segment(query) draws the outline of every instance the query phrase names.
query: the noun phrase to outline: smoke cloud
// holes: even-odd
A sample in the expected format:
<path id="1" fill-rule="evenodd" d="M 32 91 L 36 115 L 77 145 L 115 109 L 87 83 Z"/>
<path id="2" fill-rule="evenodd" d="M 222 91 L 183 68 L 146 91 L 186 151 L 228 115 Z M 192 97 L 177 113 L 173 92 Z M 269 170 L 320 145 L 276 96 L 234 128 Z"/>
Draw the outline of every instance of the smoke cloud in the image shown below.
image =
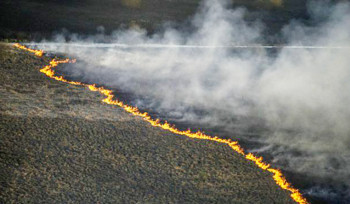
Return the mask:
<path id="1" fill-rule="evenodd" d="M 350 193 L 348 184 L 344 182 L 350 180 L 350 62 L 350 4 L 345 2 L 336 4 L 309 2 L 310 25 L 306 25 L 297 20 L 293 20 L 282 29 L 280 36 L 286 43 L 285 47 L 269 49 L 259 46 L 264 38 L 263 31 L 269 28 L 258 20 L 248 23 L 243 19 L 247 11 L 243 8 L 228 9 L 228 1 L 205 0 L 191 20 L 192 32 L 186 32 L 167 27 L 163 31 L 150 36 L 142 29 L 119 30 L 108 36 L 104 35 L 102 28 L 99 34 L 83 39 L 76 35 L 70 35 L 71 42 L 67 43 L 61 35 L 56 37 L 57 44 L 41 44 L 41 49 L 64 52 L 77 57 L 79 61 L 85 62 L 83 67 L 78 64 L 70 73 L 72 77 L 78 77 L 83 80 L 106 85 L 136 95 L 132 103 L 142 108 L 154 110 L 176 121 L 196 123 L 207 127 L 220 128 L 235 139 L 238 134 L 240 139 L 257 141 L 267 145 L 249 150 L 262 153 L 267 152 L 272 155 L 272 162 L 284 169 L 300 174 L 322 178 L 332 178 L 342 185 L 343 200 L 350 198 L 343 195 Z M 311 195 L 340 199 L 320 186 L 312 186 L 307 192 Z M 236 45 L 258 45 L 250 49 L 228 47 Z M 106 46 L 94 43 L 107 41 L 115 46 Z"/>

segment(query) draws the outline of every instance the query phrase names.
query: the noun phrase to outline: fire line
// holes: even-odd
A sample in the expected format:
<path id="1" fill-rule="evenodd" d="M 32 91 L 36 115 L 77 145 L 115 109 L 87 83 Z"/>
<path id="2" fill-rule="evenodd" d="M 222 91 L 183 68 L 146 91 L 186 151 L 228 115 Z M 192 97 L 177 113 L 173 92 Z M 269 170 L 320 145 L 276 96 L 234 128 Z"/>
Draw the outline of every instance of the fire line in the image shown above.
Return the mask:
<path id="1" fill-rule="evenodd" d="M 53 68 L 58 66 L 60 64 L 70 63 L 74 63 L 77 61 L 74 59 L 67 59 L 61 60 L 52 59 L 49 64 L 39 70 L 50 78 L 63 82 L 74 85 L 79 85 L 84 86 L 95 92 L 99 92 L 106 97 L 101 101 L 110 105 L 114 105 L 118 106 L 122 108 L 133 115 L 141 117 L 145 121 L 146 121 L 155 127 L 158 127 L 176 134 L 186 136 L 190 138 L 214 141 L 220 143 L 226 144 L 232 149 L 236 152 L 242 155 L 246 159 L 254 162 L 257 166 L 263 170 L 271 173 L 273 178 L 278 186 L 285 190 L 289 191 L 292 199 L 298 203 L 303 204 L 307 204 L 308 202 L 299 191 L 299 190 L 293 187 L 286 179 L 282 173 L 279 169 L 270 168 L 270 164 L 263 161 L 263 157 L 258 157 L 251 153 L 245 153 L 244 149 L 239 145 L 237 141 L 233 141 L 229 139 L 223 139 L 216 136 L 210 136 L 200 131 L 196 132 L 192 132 L 191 130 L 183 131 L 178 129 L 173 125 L 170 124 L 166 121 L 162 122 L 158 119 L 152 119 L 150 115 L 146 112 L 142 112 L 136 107 L 125 104 L 121 101 L 114 99 L 114 95 L 112 90 L 107 89 L 103 87 L 98 87 L 94 84 L 86 84 L 81 82 L 71 81 L 66 79 L 61 76 L 56 76 Z M 44 53 L 42 50 L 31 49 L 17 43 L 13 45 L 20 49 L 33 53 L 37 56 L 42 57 Z"/>

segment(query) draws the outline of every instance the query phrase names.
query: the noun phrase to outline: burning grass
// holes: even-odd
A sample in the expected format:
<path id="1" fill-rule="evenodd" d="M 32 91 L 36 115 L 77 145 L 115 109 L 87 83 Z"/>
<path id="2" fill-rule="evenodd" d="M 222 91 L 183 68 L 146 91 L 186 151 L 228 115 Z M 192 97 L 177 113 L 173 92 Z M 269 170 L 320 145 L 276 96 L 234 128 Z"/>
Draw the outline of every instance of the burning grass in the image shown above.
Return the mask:
<path id="1" fill-rule="evenodd" d="M 306 199 L 301 194 L 298 189 L 293 188 L 289 182 L 285 178 L 281 171 L 277 169 L 271 168 L 270 165 L 264 162 L 262 157 L 257 157 L 250 153 L 246 154 L 245 152 L 236 141 L 233 141 L 229 139 L 223 139 L 216 136 L 210 136 L 203 133 L 199 131 L 197 132 L 192 132 L 191 130 L 183 131 L 178 129 L 174 126 L 166 122 L 162 122 L 158 119 L 154 119 L 146 112 L 140 112 L 137 107 L 127 105 L 120 101 L 114 99 L 113 91 L 102 87 L 98 87 L 94 84 L 86 84 L 79 82 L 66 80 L 61 76 L 56 76 L 52 68 L 56 67 L 60 64 L 73 63 L 77 60 L 64 59 L 66 60 L 56 60 L 54 59 L 50 61 L 50 65 L 47 65 L 39 71 L 51 78 L 56 80 L 74 85 L 78 85 L 88 87 L 92 91 L 99 92 L 107 97 L 101 101 L 110 105 L 115 105 L 120 107 L 135 116 L 138 116 L 155 127 L 159 127 L 162 129 L 167 130 L 173 133 L 186 136 L 190 138 L 213 141 L 224 144 L 228 145 L 231 149 L 238 153 L 242 155 L 248 160 L 252 161 L 260 168 L 273 174 L 273 178 L 278 186 L 285 190 L 289 191 L 291 193 L 291 197 L 298 203 L 307 203 Z M 25 47 L 24 48 L 16 46 L 27 51 L 35 53 L 37 55 L 38 51 L 29 49 Z"/>
<path id="2" fill-rule="evenodd" d="M 229 146 L 204 140 L 199 143 L 197 140 L 174 134 L 162 129 L 152 127 L 149 123 L 137 117 L 132 117 L 120 108 L 105 105 L 98 102 L 104 98 L 96 92 L 86 92 L 82 86 L 69 85 L 51 80 L 35 70 L 50 61 L 45 57 L 39 59 L 33 56 L 21 54 L 12 48 L 1 45 L 3 48 L 0 54 L 2 66 L 1 79 L 1 116 L 0 122 L 1 152 L 0 156 L 2 188 L 0 198 L 1 202 L 15 202 L 20 203 L 37 202 L 99 202 L 210 202 L 259 203 L 293 203 L 288 194 L 277 186 L 269 173 L 261 169 L 238 154 L 232 154 Z"/>

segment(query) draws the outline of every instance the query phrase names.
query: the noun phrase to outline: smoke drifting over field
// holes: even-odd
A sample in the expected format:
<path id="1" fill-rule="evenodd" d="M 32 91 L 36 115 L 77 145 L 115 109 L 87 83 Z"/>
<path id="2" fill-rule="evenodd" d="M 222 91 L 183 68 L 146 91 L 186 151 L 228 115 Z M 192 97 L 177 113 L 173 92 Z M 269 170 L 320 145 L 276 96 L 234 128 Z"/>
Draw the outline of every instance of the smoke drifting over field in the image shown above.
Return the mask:
<path id="1" fill-rule="evenodd" d="M 185 32 L 166 27 L 163 32 L 150 36 L 140 29 L 117 31 L 112 36 L 105 36 L 102 29 L 100 34 L 83 39 L 72 34 L 70 44 L 41 45 L 44 50 L 62 51 L 85 61 L 88 66 L 79 67 L 71 73 L 88 81 L 107 85 L 140 96 L 132 102 L 140 107 L 154 110 L 178 121 L 188 121 L 212 127 L 222 128 L 234 138 L 237 132 L 251 133 L 253 127 L 258 136 L 249 138 L 269 145 L 255 151 L 268 152 L 273 155 L 273 162 L 286 170 L 321 178 L 332 178 L 340 185 L 342 190 L 336 189 L 345 195 L 334 194 L 322 186 L 308 188 L 308 193 L 329 199 L 349 199 L 350 190 L 345 181 L 350 181 L 350 90 L 350 3 L 331 4 L 326 2 L 309 2 L 309 12 L 313 26 L 307 26 L 297 20 L 292 21 L 281 31 L 281 37 L 289 45 L 334 47 L 327 49 L 319 49 L 301 48 L 297 49 L 281 48 L 271 51 L 265 48 L 243 49 L 235 49 L 224 47 L 230 45 L 250 45 L 259 44 L 264 38 L 263 31 L 269 27 L 259 22 L 247 23 L 244 19 L 245 9 L 227 9 L 226 1 L 205 0 L 198 12 L 192 19 L 193 32 Z M 75 42 L 89 45 L 106 40 L 115 44 L 142 45 L 134 47 L 121 46 L 112 48 L 88 48 L 72 46 Z M 64 42 L 63 36 L 57 36 L 57 42 Z M 154 47 L 155 44 L 169 47 Z"/>

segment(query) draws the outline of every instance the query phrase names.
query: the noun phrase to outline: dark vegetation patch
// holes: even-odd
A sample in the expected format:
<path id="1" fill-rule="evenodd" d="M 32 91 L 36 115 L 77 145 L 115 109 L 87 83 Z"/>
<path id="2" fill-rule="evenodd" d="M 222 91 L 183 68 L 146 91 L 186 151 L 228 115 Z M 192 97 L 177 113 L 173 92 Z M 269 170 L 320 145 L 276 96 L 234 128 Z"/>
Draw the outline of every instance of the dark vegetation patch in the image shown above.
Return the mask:
<path id="1" fill-rule="evenodd" d="M 64 33 L 61 29 L 66 29 L 71 32 L 83 35 L 94 34 L 99 26 L 103 26 L 107 34 L 117 29 L 137 26 L 146 29 L 150 34 L 162 29 L 163 23 L 170 22 L 176 27 L 182 27 L 187 21 L 196 11 L 201 0 L 111 0 L 104 0 L 100 1 L 92 0 L 49 1 L 39 0 L 2 0 L 0 3 L 0 39 L 13 41 L 18 40 L 40 40 L 43 38 L 49 38 L 56 33 Z M 308 19 L 305 0 L 232 0 L 232 7 L 244 7 L 248 9 L 246 20 L 252 22 L 258 19 L 265 23 L 268 26 L 266 32 L 273 35 L 279 31 L 283 25 L 292 19 Z"/>

